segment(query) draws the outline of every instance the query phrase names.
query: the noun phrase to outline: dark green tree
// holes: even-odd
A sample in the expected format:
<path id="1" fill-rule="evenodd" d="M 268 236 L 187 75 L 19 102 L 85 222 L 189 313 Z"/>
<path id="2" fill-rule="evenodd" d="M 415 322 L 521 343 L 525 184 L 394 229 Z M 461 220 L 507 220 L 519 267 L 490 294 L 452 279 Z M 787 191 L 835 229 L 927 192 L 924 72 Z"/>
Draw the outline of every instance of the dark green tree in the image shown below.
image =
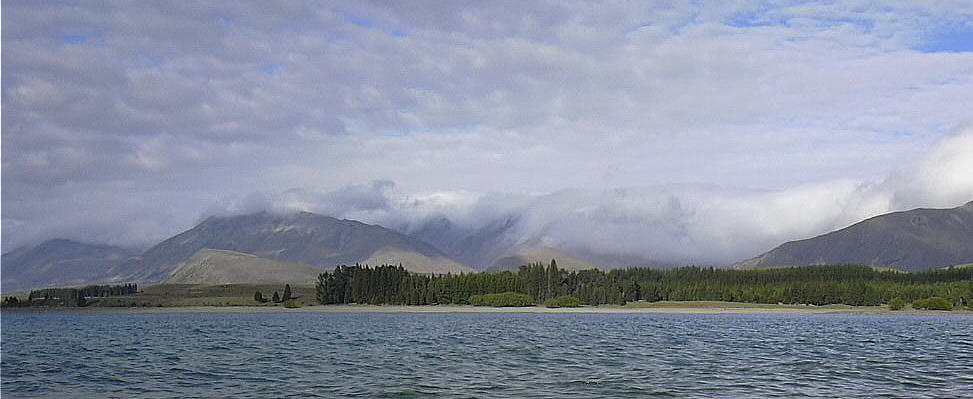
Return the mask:
<path id="1" fill-rule="evenodd" d="M 277 291 L 276 291 L 273 293 L 272 300 L 274 303 L 278 303 L 281 302 L 280 297 Z"/>
<path id="2" fill-rule="evenodd" d="M 284 301 L 289 301 L 292 297 L 291 286 L 290 288 L 289 284 L 285 284 L 285 286 L 281 300 Z"/>
<path id="3" fill-rule="evenodd" d="M 259 302 L 257 303 L 262 303 L 266 302 L 265 298 L 263 297 L 261 292 L 258 289 L 254 294 L 254 301 Z"/>
<path id="4" fill-rule="evenodd" d="M 86 306 L 87 304 L 86 298 L 82 295 L 80 293 L 77 295 L 76 302 L 76 306 L 81 307 Z"/>
<path id="5" fill-rule="evenodd" d="M 545 299 L 553 298 L 557 296 L 557 289 L 559 285 L 560 279 L 558 267 L 555 259 L 551 259 L 549 266 L 546 271 L 546 292 Z"/>
<path id="6" fill-rule="evenodd" d="M 558 269 L 555 260 L 548 267 L 538 262 L 522 266 L 518 272 L 429 275 L 410 274 L 400 266 L 340 266 L 333 271 L 320 274 L 315 294 L 321 304 L 365 303 L 422 305 L 454 303 L 471 304 L 471 297 L 506 292 L 526 294 L 536 303 L 543 303 L 547 299 L 571 294 L 587 305 L 614 304 L 636 301 L 689 301 L 693 300 L 768 303 L 878 305 L 900 296 L 907 303 L 938 296 L 960 306 L 973 297 L 973 268 L 959 268 L 911 273 L 879 271 L 866 266 L 846 265 L 828 265 L 752 270 L 733 270 L 693 267 L 686 267 L 668 270 L 640 268 L 608 271 L 588 270 L 569 272 Z M 31 298 L 60 297 L 54 289 L 32 291 Z"/>

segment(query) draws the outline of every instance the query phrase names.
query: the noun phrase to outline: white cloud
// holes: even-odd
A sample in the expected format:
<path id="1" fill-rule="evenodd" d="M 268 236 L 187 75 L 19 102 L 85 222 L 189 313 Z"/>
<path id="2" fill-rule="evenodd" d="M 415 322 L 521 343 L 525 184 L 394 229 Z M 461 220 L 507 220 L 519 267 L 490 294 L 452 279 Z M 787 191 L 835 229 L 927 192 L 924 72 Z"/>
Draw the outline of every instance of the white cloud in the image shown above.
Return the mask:
<path id="1" fill-rule="evenodd" d="M 957 130 L 953 134 L 945 138 L 922 160 L 917 169 L 897 192 L 896 201 L 913 206 L 948 206 L 952 204 L 963 203 L 973 199 L 973 128 L 965 127 Z"/>
<path id="2" fill-rule="evenodd" d="M 470 227 L 494 215 L 517 212 L 530 221 L 522 234 L 578 245 L 586 239 L 619 251 L 682 258 L 707 262 L 747 255 L 783 240 L 823 231 L 889 209 L 917 206 L 953 206 L 969 194 L 969 141 L 965 132 L 939 140 L 973 118 L 973 53 L 927 53 L 916 50 L 938 29 L 970 29 L 973 12 L 962 2 L 887 4 L 855 1 L 770 7 L 752 3 L 502 3 L 405 4 L 264 2 L 251 4 L 63 4 L 4 1 L 3 138 L 3 249 L 58 235 L 144 245 L 186 228 L 201 214 L 271 207 L 312 210 L 398 224 L 439 213 Z M 591 224 L 572 230 L 562 213 Z M 794 206 L 808 207 L 809 212 L 790 213 Z M 388 180 L 394 187 L 369 183 Z"/>

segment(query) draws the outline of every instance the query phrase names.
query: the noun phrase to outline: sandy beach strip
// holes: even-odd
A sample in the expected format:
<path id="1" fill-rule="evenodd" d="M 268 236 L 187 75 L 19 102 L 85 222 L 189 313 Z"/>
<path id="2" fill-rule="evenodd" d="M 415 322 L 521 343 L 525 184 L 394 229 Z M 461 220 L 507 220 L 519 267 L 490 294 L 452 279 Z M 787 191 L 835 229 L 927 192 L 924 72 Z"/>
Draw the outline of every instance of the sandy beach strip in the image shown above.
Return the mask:
<path id="1" fill-rule="evenodd" d="M 321 305 L 287 308 L 280 306 L 197 306 L 175 307 L 116 307 L 46 308 L 3 308 L 2 314 L 220 314 L 308 313 L 335 314 L 378 313 L 471 314 L 737 314 L 748 315 L 771 314 L 790 315 L 845 314 L 897 316 L 902 315 L 925 316 L 973 316 L 973 311 L 966 310 L 950 311 L 922 311 L 916 310 L 890 311 L 886 307 L 822 306 L 737 304 L 733 303 L 717 304 L 702 304 L 694 303 L 682 306 L 671 302 L 656 306 L 631 307 L 627 306 L 588 306 L 576 308 L 516 307 L 490 307 L 459 305 L 415 306 L 383 305 Z"/>

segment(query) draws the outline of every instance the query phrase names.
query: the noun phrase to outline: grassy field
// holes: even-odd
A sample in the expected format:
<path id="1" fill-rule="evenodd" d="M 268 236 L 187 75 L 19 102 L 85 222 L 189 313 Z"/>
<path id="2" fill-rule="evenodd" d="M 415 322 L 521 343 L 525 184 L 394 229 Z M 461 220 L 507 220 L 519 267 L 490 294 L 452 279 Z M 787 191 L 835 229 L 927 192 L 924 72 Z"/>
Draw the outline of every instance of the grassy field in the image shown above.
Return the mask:
<path id="1" fill-rule="evenodd" d="M 230 306 L 185 305 L 179 306 L 101 307 L 70 307 L 52 308 L 38 307 L 16 308 L 4 308 L 2 313 L 56 313 L 79 314 L 155 314 L 178 313 L 235 314 L 274 313 L 306 313 L 339 314 L 388 313 L 477 314 L 515 313 L 520 314 L 709 314 L 713 315 L 726 314 L 753 314 L 830 315 L 851 314 L 881 316 L 944 316 L 973 317 L 973 311 L 929 311 L 921 310 L 889 311 L 886 306 L 840 307 L 821 307 L 809 306 L 802 308 L 777 305 L 766 305 L 762 307 L 748 307 L 733 303 L 714 302 L 707 305 L 703 303 L 673 304 L 664 307 L 590 306 L 575 308 L 548 308 L 541 306 L 519 307 L 496 307 L 461 305 L 411 306 L 377 305 L 318 305 L 295 308 L 268 305 Z"/>
<path id="2" fill-rule="evenodd" d="M 282 295 L 284 284 L 232 284 L 218 285 L 164 284 L 144 287 L 137 295 L 99 298 L 88 298 L 88 305 L 82 308 L 5 308 L 4 312 L 39 312 L 56 311 L 86 313 L 167 313 L 171 312 L 230 313 L 252 313 L 298 311 L 326 313 L 396 313 L 400 312 L 419 313 L 676 313 L 699 314 L 910 314 L 921 315 L 932 314 L 973 315 L 968 309 L 946 312 L 913 310 L 908 307 L 902 311 L 890 311 L 887 306 L 811 305 L 769 304 L 711 301 L 686 301 L 632 302 L 625 305 L 608 305 L 553 309 L 540 306 L 501 308 L 478 306 L 450 305 L 432 306 L 318 305 L 315 296 L 315 287 L 311 284 L 291 284 L 292 300 L 301 309 L 285 309 L 283 304 L 269 301 L 275 291 Z M 254 294 L 258 289 L 268 301 L 263 303 L 254 300 Z"/>
<path id="3" fill-rule="evenodd" d="M 172 284 L 157 285 L 144 287 L 137 295 L 115 297 L 93 298 L 88 298 L 88 306 L 95 307 L 173 307 L 196 306 L 283 306 L 269 301 L 275 291 L 281 296 L 284 290 L 284 284 L 236 284 L 214 285 Z M 293 302 L 300 306 L 316 305 L 314 284 L 291 284 Z M 254 301 L 254 294 L 258 289 L 269 302 L 261 303 Z"/>
<path id="4" fill-rule="evenodd" d="M 661 301 L 659 302 L 634 302 L 621 306 L 627 308 L 713 308 L 741 308 L 764 309 L 832 309 L 836 310 L 858 308 L 882 308 L 880 307 L 857 307 L 839 304 L 819 306 L 809 305 L 785 304 L 770 304 L 714 301 Z"/>

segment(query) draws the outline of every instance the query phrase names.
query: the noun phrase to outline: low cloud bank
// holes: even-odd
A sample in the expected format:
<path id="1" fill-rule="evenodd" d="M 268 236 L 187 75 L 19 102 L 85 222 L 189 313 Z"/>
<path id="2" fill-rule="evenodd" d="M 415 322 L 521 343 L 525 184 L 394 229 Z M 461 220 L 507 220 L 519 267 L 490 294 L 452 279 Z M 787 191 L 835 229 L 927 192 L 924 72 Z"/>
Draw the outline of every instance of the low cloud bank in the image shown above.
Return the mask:
<path id="1" fill-rule="evenodd" d="M 504 242 L 633 257 L 664 263 L 679 264 L 726 265 L 755 256 L 786 241 L 813 237 L 883 213 L 920 207 L 948 208 L 973 200 L 973 128 L 964 127 L 944 138 L 918 161 L 905 163 L 916 167 L 876 180 L 842 179 L 775 190 L 758 190 L 698 184 L 675 184 L 601 190 L 567 189 L 540 195 L 495 192 L 447 191 L 415 194 L 406 192 L 390 180 L 382 180 L 330 190 L 293 189 L 275 193 L 255 192 L 248 195 L 218 199 L 196 218 L 197 222 L 208 216 L 225 216 L 263 211 L 282 212 L 306 211 L 382 225 L 407 233 L 414 232 L 432 221 L 450 220 L 457 234 L 471 234 L 478 229 L 508 220 L 516 221 L 513 227 L 504 231 Z M 111 208 L 99 207 L 97 212 L 75 212 L 44 224 L 19 223 L 12 219 L 4 219 L 5 237 L 19 239 L 18 246 L 56 237 L 145 247 L 189 227 L 185 221 L 194 217 L 175 210 L 190 210 L 201 198 L 189 197 L 160 208 L 161 215 L 144 215 L 145 204 L 132 197 L 121 209 L 130 209 L 119 217 Z M 118 195 L 103 194 L 72 197 L 78 210 L 92 204 L 119 201 Z M 5 246 L 4 253 L 17 247 Z"/>
<path id="2" fill-rule="evenodd" d="M 441 192 L 418 195 L 398 193 L 392 181 L 378 181 L 322 193 L 305 190 L 291 190 L 272 196 L 254 194 L 236 201 L 227 201 L 210 213 L 223 214 L 246 213 L 260 208 L 281 212 L 303 210 L 384 225 L 407 233 L 415 231 L 430 221 L 445 218 L 464 231 L 472 231 L 502 219 L 513 218 L 518 224 L 507 232 L 512 242 L 566 249 L 584 250 L 602 254 L 633 256 L 655 261 L 680 264 L 726 265 L 757 255 L 783 242 L 822 234 L 879 214 L 918 207 L 955 207 L 973 199 L 973 129 L 964 128 L 945 138 L 910 171 L 875 181 L 846 179 L 806 185 L 775 191 L 740 189 L 708 185 L 671 185 L 600 190 L 567 189 L 543 195 L 497 193 Z"/>

